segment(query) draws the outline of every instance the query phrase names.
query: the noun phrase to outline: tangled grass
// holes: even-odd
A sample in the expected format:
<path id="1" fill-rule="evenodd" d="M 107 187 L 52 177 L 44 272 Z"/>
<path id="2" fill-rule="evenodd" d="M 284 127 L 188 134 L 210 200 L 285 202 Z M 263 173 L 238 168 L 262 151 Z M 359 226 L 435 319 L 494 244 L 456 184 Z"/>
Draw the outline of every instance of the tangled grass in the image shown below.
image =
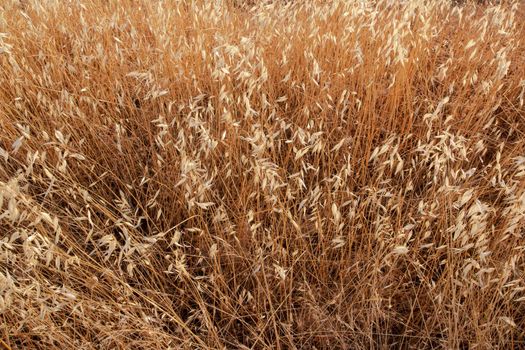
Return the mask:
<path id="1" fill-rule="evenodd" d="M 3 1 L 0 13 L 0 349 L 220 349 L 519 348 L 525 346 L 525 13 L 521 3 L 485 4 L 424 0 L 258 2 L 252 6 L 216 1 L 83 0 Z"/>

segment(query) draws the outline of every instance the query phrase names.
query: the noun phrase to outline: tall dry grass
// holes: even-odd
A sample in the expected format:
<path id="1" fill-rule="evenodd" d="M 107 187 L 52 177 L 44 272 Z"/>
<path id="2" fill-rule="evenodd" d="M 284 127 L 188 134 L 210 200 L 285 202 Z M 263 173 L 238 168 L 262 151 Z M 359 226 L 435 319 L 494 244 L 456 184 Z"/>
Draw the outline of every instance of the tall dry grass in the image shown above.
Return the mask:
<path id="1" fill-rule="evenodd" d="M 0 7 L 0 349 L 219 349 L 520 348 L 525 347 L 525 42 L 525 12 L 519 2 L 480 5 L 470 2 L 457 6 L 445 1 L 335 1 L 260 2 L 256 7 L 216 1 L 81 0 L 3 1 Z"/>

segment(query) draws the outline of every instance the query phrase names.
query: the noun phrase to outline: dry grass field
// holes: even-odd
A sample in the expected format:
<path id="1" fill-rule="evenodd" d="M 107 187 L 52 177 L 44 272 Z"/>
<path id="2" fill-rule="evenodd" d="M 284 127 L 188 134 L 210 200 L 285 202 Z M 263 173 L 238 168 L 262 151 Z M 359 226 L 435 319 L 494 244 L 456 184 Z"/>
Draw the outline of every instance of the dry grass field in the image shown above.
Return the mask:
<path id="1" fill-rule="evenodd" d="M 502 349 L 525 349 L 525 11 L 519 2 L 488 3 L 423 0 L 240 1 L 101 0 L 5 0 L 0 2 L 0 349 Z"/>

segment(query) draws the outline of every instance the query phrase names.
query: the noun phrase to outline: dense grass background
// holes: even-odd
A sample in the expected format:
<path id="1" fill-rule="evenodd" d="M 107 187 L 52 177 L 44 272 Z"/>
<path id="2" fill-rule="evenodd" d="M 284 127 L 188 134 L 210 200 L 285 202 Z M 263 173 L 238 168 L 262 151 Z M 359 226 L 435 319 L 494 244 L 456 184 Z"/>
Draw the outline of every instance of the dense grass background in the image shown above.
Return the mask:
<path id="1" fill-rule="evenodd" d="M 5 1 L 0 6 L 0 346 L 6 349 L 231 349 L 508 348 L 525 347 L 525 227 L 525 14 L 519 2 L 480 5 L 471 1 L 458 6 L 446 1 L 335 1 L 260 2 L 256 5 L 201 1 L 73 0 Z"/>

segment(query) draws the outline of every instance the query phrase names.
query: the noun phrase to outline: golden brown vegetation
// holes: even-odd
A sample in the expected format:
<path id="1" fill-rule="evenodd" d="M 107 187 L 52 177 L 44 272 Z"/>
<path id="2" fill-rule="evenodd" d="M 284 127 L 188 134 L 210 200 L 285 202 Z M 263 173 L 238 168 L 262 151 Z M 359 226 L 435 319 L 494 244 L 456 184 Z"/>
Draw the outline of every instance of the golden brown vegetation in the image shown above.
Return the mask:
<path id="1" fill-rule="evenodd" d="M 525 106 L 525 16 L 519 3 L 455 6 L 447 1 L 330 1 L 266 2 L 253 7 L 209 1 L 72 0 L 6 1 L 0 7 L 0 335 L 0 347 L 8 349 L 254 349 L 481 348 L 525 346 Z"/>

